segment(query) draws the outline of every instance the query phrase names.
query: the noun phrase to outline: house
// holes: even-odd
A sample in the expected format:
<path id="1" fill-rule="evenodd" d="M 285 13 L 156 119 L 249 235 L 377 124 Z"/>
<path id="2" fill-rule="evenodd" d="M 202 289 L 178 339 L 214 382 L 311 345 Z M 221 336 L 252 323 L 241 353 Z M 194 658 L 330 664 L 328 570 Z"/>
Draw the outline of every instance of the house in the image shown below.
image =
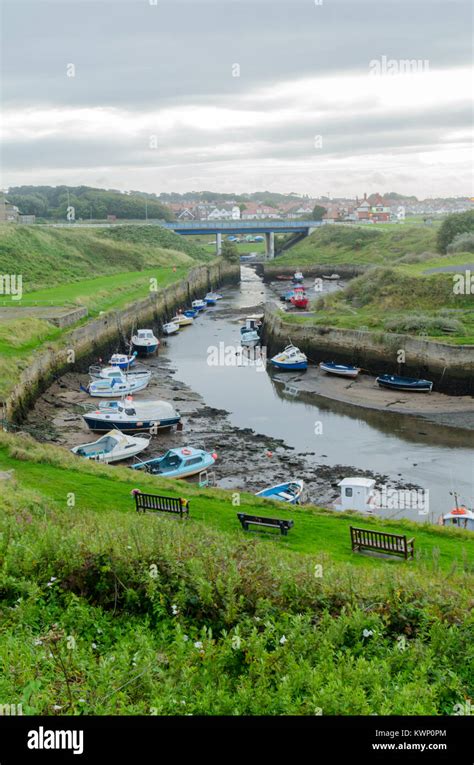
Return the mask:
<path id="1" fill-rule="evenodd" d="M 276 219 L 281 219 L 281 213 L 277 210 L 275 208 L 259 204 L 251 203 L 245 203 L 246 205 L 241 216 L 243 220 L 253 220 Z"/>
<path id="2" fill-rule="evenodd" d="M 371 206 L 367 199 L 367 195 L 368 194 L 364 193 L 364 199 L 360 204 L 356 198 L 356 207 L 355 212 L 357 220 L 369 220 L 371 210 Z"/>
<path id="3" fill-rule="evenodd" d="M 196 216 L 195 216 L 194 212 L 188 208 L 183 208 L 185 209 L 180 210 L 176 217 L 178 221 L 179 220 L 185 221 L 186 220 L 194 220 Z"/>
<path id="4" fill-rule="evenodd" d="M 390 208 L 385 206 L 382 204 L 378 204 L 371 207 L 369 215 L 370 219 L 376 222 L 390 222 Z"/>
<path id="5" fill-rule="evenodd" d="M 19 208 L 11 204 L 4 196 L 0 200 L 0 222 L 11 222 L 18 223 L 20 215 Z"/>
<path id="6" fill-rule="evenodd" d="M 207 216 L 207 220 L 240 220 L 240 208 L 236 205 L 229 206 L 215 207 L 211 210 Z"/>

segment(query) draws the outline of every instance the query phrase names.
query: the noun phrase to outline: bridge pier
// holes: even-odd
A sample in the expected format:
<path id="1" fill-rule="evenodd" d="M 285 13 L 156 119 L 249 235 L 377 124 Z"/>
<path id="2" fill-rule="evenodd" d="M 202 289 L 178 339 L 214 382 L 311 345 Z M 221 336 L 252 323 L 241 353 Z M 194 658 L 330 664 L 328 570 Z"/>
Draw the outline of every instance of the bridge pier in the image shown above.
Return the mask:
<path id="1" fill-rule="evenodd" d="M 275 256 L 274 235 L 274 231 L 265 233 L 266 249 L 266 259 L 273 259 Z"/>
<path id="2" fill-rule="evenodd" d="M 216 233 L 216 255 L 219 256 L 222 254 L 222 234 L 220 233 Z"/>

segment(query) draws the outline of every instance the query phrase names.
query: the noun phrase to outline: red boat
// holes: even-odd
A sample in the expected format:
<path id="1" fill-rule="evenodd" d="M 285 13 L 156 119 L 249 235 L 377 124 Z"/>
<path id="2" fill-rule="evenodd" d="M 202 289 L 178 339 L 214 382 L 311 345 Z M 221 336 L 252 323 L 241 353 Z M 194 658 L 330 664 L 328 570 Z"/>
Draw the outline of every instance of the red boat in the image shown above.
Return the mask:
<path id="1" fill-rule="evenodd" d="M 294 307 L 303 309 L 307 307 L 309 302 L 305 292 L 301 289 L 297 289 L 293 295 L 290 300 L 290 301 Z"/>

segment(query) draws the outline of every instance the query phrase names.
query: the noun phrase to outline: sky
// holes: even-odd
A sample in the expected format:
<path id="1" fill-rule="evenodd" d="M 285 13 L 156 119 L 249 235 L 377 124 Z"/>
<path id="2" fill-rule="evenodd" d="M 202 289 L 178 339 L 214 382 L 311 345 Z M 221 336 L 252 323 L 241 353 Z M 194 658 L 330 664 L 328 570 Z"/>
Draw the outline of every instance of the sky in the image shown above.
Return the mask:
<path id="1" fill-rule="evenodd" d="M 414 194 L 419 197 L 472 195 L 472 28 L 469 0 L 116 0 L 2 0 L 2 153 L 0 159 L 2 188 L 25 184 L 46 185 L 68 184 L 153 192 L 208 190 L 242 193 L 260 190 L 351 197 L 375 191 Z"/>

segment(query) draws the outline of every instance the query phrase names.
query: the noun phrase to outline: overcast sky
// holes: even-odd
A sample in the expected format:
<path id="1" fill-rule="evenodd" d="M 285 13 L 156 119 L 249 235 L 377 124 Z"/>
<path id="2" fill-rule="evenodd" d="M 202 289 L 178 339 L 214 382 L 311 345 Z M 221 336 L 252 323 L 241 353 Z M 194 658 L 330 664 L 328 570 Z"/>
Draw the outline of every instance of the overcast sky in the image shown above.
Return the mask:
<path id="1" fill-rule="evenodd" d="M 77 184 L 155 192 L 211 189 L 240 192 L 262 190 L 353 196 L 368 191 L 397 191 L 422 197 L 471 194 L 471 0 L 321 0 L 200 0 L 34 0 L 3 0 L 3 67 L 2 100 L 3 121 L 2 186 Z M 420 62 L 414 73 L 399 72 L 404 60 Z M 387 72 L 375 73 L 384 56 Z"/>

